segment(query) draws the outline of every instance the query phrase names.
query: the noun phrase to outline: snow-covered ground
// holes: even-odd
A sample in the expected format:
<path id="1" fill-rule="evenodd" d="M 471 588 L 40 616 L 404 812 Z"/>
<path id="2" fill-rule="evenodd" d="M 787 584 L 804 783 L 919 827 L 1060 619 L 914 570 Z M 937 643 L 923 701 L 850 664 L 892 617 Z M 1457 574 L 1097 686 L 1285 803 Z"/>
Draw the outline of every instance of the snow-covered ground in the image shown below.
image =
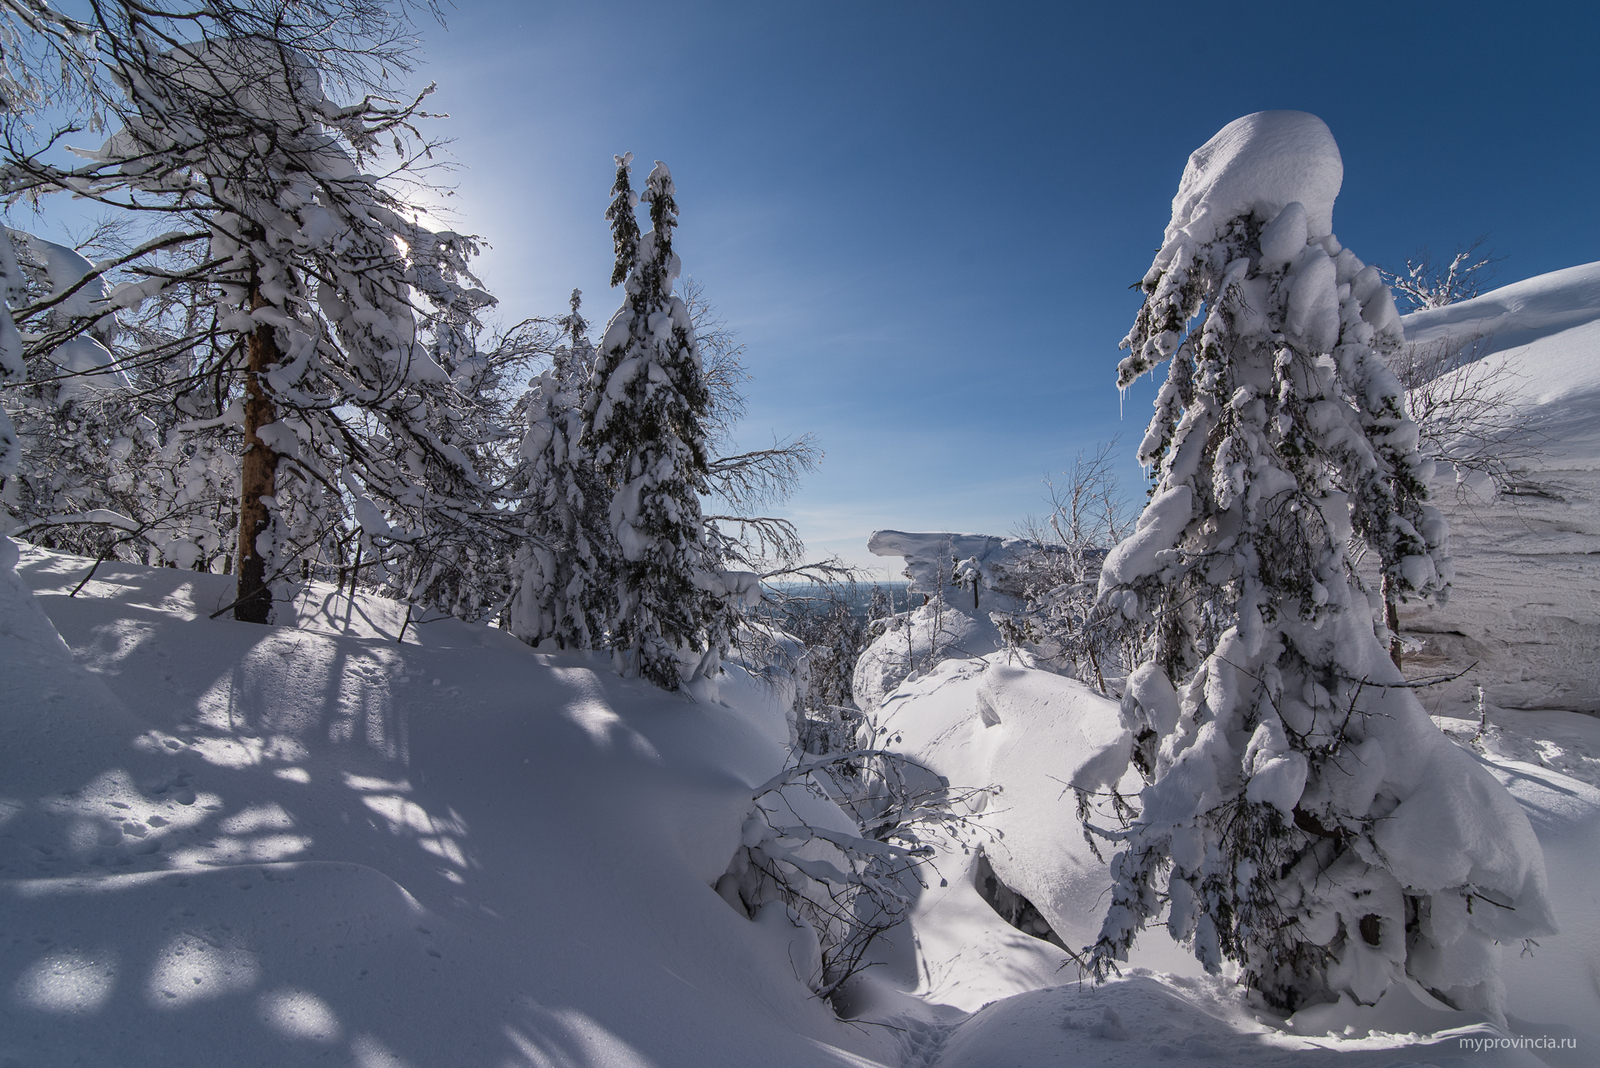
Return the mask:
<path id="1" fill-rule="evenodd" d="M 401 645 L 393 606 L 362 598 L 302 606 L 298 626 L 257 627 L 206 617 L 231 598 L 227 577 L 108 563 L 75 599 L 67 597 L 90 561 L 25 550 L 20 570 L 37 599 L 5 568 L 0 577 L 0 652 L 7 681 L 0 766 L 0 1064 L 197 1065 L 802 1065 L 884 1063 L 886 1031 L 846 1026 L 794 976 L 787 931 L 750 923 L 710 890 L 737 848 L 752 789 L 782 766 L 787 734 L 777 703 L 755 686 L 726 681 L 721 702 L 670 696 L 577 658 L 536 654 L 504 634 L 445 621 L 412 627 Z"/>
<path id="2" fill-rule="evenodd" d="M 1510 725 L 1533 723 L 1519 710 L 1568 710 L 1600 714 L 1600 262 L 1530 278 L 1461 303 L 1404 317 L 1407 341 L 1420 344 L 1477 339 L 1483 367 L 1465 373 L 1504 368 L 1497 382 L 1525 412 L 1534 453 L 1523 464 L 1521 493 L 1497 496 L 1479 481 L 1455 487 L 1451 471 L 1441 472 L 1434 495 L 1450 521 L 1456 580 L 1447 606 L 1402 612 L 1402 629 L 1422 643 L 1412 674 L 1449 674 L 1477 665 L 1459 683 L 1427 695 L 1435 711 L 1466 716 L 1481 682 L 1494 717 Z M 1556 728 L 1583 754 L 1591 783 L 1600 771 L 1600 749 L 1579 725 Z"/>
<path id="3" fill-rule="evenodd" d="M 1574 1040 L 1578 1048 L 1541 1051 L 1547 1063 L 1587 1064 L 1600 1039 L 1580 1029 L 1600 1015 L 1600 903 L 1589 877 L 1600 849 L 1600 790 L 1514 758 L 1543 736 L 1496 732 L 1483 758 L 1527 807 L 1544 844 L 1563 932 L 1525 959 L 1506 954 L 1512 1018 L 1504 1025 L 1410 994 L 1373 1007 L 1321 1006 L 1285 1023 L 1253 1006 L 1227 978 L 1206 977 L 1157 931 L 1125 977 L 1098 988 L 1080 981 L 1066 951 L 1001 919 L 985 876 L 1025 897 L 1061 943 L 1080 946 L 1095 925 L 1105 876 L 1080 834 L 1069 784 L 1095 785 L 1125 739 L 1106 700 L 1070 679 L 980 659 L 948 660 L 888 694 L 880 714 L 896 745 L 970 792 L 971 829 L 933 857 L 908 929 L 896 930 L 855 998 L 859 1019 L 844 1023 L 805 986 L 802 941 L 788 924 L 750 922 L 711 889 L 738 845 L 753 790 L 783 764 L 788 733 L 780 698 L 734 670 L 715 695 L 671 696 L 574 656 L 538 654 L 496 631 L 442 621 L 408 627 L 394 604 L 311 587 L 273 628 L 206 618 L 230 598 L 226 577 L 108 563 L 71 598 L 90 561 L 23 548 L 16 575 L 0 567 L 0 657 L 7 679 L 0 744 L 0 1064 L 262 1064 L 624 1066 L 876 1065 L 922 1067 L 1183 1063 L 1220 1057 L 1251 1064 L 1540 1064 L 1530 1050 L 1479 1048 L 1518 1035 Z"/>

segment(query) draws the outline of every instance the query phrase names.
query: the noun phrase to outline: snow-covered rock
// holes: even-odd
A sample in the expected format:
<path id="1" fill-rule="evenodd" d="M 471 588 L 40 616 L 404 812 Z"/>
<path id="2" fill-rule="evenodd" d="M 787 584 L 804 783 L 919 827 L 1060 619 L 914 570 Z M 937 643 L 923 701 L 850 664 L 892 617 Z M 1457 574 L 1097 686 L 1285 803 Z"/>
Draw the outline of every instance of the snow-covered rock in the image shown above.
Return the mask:
<path id="1" fill-rule="evenodd" d="M 987 657 L 1004 647 L 1004 640 L 989 614 L 1020 609 L 1019 591 L 1008 580 L 1008 567 L 1023 554 L 1039 550 L 1037 543 L 1018 538 L 971 534 L 882 530 L 871 534 L 867 549 L 878 556 L 903 558 L 911 606 L 886 623 L 857 661 L 851 689 L 858 706 L 869 713 L 907 676 L 927 671 L 946 658 L 975 659 Z"/>

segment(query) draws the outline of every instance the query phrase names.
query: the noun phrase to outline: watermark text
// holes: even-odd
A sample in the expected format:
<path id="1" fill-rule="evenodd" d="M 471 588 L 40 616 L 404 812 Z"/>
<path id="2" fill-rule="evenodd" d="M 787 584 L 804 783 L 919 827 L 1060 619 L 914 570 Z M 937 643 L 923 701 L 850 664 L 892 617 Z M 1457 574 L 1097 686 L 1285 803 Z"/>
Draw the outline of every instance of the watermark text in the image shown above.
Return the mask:
<path id="1" fill-rule="evenodd" d="M 1557 1038 L 1546 1036 L 1519 1036 L 1509 1037 L 1487 1036 L 1464 1036 L 1459 1039 L 1459 1048 L 1468 1049 L 1477 1052 L 1506 1049 L 1531 1050 L 1575 1049 L 1578 1044 L 1576 1038 Z"/>

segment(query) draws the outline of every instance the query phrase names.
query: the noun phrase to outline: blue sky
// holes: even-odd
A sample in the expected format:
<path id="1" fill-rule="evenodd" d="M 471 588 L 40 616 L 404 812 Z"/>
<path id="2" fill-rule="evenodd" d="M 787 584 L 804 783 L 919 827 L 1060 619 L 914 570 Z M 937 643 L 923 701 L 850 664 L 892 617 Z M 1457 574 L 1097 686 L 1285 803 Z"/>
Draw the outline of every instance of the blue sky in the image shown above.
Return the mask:
<path id="1" fill-rule="evenodd" d="M 1346 180 L 1334 216 L 1338 237 L 1365 260 L 1395 267 L 1421 245 L 1445 254 L 1483 234 L 1501 256 L 1499 283 L 1600 258 L 1600 85 L 1592 74 L 1600 17 L 1582 4 L 1293 4 L 761 3 L 462 3 L 443 30 L 425 27 L 422 78 L 440 82 L 432 105 L 451 114 L 455 224 L 489 240 L 481 268 L 507 319 L 562 312 L 571 287 L 582 288 L 591 320 L 615 310 L 604 211 L 615 152 L 668 161 L 678 184 L 682 262 L 748 346 L 749 406 L 741 446 L 812 431 L 828 456 L 786 507 L 813 551 L 871 564 L 864 542 L 874 528 L 1008 533 L 1027 513 L 1042 511 L 1043 477 L 1118 433 L 1129 495 L 1142 488 L 1132 456 L 1153 396 L 1148 380 L 1119 402 L 1113 368 L 1139 300 L 1129 288 L 1147 269 L 1187 155 L 1234 117 L 1274 107 L 1311 111 L 1327 121 L 1342 149 Z"/>

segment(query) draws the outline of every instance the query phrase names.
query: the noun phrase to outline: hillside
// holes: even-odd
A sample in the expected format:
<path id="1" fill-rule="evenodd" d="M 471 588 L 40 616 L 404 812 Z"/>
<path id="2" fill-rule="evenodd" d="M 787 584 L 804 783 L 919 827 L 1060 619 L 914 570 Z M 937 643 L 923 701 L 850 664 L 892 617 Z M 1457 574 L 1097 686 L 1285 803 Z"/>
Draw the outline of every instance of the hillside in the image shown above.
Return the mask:
<path id="1" fill-rule="evenodd" d="M 1420 674 L 1453 673 L 1474 666 L 1459 684 L 1436 696 L 1436 711 L 1465 714 L 1481 681 L 1490 705 L 1503 710 L 1572 710 L 1600 714 L 1600 497 L 1600 262 L 1528 279 L 1464 302 L 1405 317 L 1407 341 L 1421 345 L 1472 342 L 1480 361 L 1455 373 L 1493 376 L 1497 387 L 1523 411 L 1528 431 L 1515 493 L 1498 495 L 1479 478 L 1456 483 L 1453 471 L 1442 471 L 1433 489 L 1450 522 L 1457 578 L 1447 606 L 1403 613 L 1402 627 L 1422 645 L 1411 666 Z"/>
<path id="2" fill-rule="evenodd" d="M 794 977 L 787 932 L 740 917 L 710 889 L 737 849 L 751 789 L 783 765 L 787 727 L 767 692 L 729 680 L 719 701 L 670 696 L 576 658 L 538 655 L 501 633 L 444 621 L 412 628 L 401 645 L 392 602 L 340 599 L 321 613 L 300 602 L 302 626 L 253 626 L 205 617 L 228 597 L 229 578 L 131 565 L 104 565 L 76 598 L 66 596 L 92 561 L 26 550 L 20 565 L 38 600 L 6 568 L 0 576 L 0 649 L 8 684 L 0 752 L 0 930 L 0 1063 L 214 1065 L 223 1049 L 231 1065 L 548 1065 L 860 1064 L 883 1040 L 844 1025 Z"/>

